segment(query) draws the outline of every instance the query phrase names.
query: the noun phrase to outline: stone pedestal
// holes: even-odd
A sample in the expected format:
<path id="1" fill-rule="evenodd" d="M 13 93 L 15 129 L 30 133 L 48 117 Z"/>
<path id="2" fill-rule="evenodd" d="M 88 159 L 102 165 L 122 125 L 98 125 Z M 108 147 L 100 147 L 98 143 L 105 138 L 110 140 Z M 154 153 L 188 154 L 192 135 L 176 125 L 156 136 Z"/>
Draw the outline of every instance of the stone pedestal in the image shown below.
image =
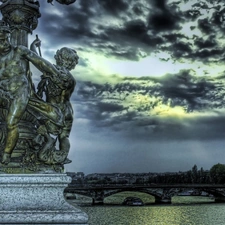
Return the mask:
<path id="1" fill-rule="evenodd" d="M 63 192 L 65 188 L 71 182 L 71 178 L 64 174 L 0 174 L 0 224 L 83 224 L 87 225 L 88 218 L 85 213 L 66 202 Z"/>

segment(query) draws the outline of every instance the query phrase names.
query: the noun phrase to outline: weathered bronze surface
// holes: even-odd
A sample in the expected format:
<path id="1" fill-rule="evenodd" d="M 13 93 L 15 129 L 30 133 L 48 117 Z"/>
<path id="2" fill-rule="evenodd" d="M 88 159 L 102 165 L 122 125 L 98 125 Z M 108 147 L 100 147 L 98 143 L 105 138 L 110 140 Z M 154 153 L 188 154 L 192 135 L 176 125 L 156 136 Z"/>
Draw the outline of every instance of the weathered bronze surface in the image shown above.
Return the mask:
<path id="1" fill-rule="evenodd" d="M 67 158 L 70 148 L 69 137 L 73 121 L 73 110 L 70 102 L 70 98 L 75 88 L 76 82 L 70 71 L 75 68 L 79 58 L 75 50 L 65 47 L 57 51 L 55 56 L 56 64 L 55 66 L 43 58 L 36 52 L 36 48 L 40 49 L 40 45 L 41 41 L 37 37 L 28 50 L 28 33 L 31 33 L 37 27 L 39 14 L 39 2 L 32 0 L 5 0 L 0 7 L 4 20 L 0 21 L 0 155 L 1 159 L 0 168 L 0 172 L 7 173 L 23 173 L 46 172 L 50 171 L 63 172 L 64 164 L 72 162 Z M 32 73 L 29 68 L 29 62 L 39 69 L 43 74 L 36 89 L 32 80 Z M 76 1 L 62 1 L 56 0 L 60 3 L 65 4 L 70 4 Z M 59 149 L 55 148 L 58 140 Z"/>

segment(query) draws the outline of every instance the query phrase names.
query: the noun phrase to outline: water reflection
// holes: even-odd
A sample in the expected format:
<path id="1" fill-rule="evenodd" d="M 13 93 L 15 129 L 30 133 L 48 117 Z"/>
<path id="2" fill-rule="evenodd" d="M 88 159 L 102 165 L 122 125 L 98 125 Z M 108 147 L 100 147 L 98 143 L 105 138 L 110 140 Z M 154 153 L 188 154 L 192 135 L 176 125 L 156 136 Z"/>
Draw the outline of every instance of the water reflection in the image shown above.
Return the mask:
<path id="1" fill-rule="evenodd" d="M 119 193 L 113 196 L 106 198 L 104 206 L 91 206 L 91 199 L 83 197 L 79 198 L 75 201 L 80 205 L 81 209 L 89 215 L 89 224 L 92 225 L 225 225 L 225 203 L 214 203 L 214 200 L 208 197 L 195 197 L 185 196 L 179 197 L 177 196 L 172 198 L 172 204 L 166 205 L 158 205 L 154 204 L 154 197 L 141 193 L 131 193 Z M 121 205 L 125 197 L 132 196 L 141 198 L 145 204 L 145 206 L 135 207 L 123 206 Z"/>

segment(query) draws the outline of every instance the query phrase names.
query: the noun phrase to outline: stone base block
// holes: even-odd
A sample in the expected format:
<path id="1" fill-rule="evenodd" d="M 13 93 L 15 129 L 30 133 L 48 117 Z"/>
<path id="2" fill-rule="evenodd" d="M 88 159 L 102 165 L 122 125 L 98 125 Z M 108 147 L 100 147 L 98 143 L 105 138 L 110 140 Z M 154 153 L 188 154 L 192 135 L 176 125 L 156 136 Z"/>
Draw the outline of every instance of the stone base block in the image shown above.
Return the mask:
<path id="1" fill-rule="evenodd" d="M 78 224 L 87 225 L 88 217 L 85 213 L 71 205 L 64 199 L 64 190 L 71 181 L 71 178 L 64 174 L 12 174 L 14 175 L 6 174 L 0 174 L 0 224 Z"/>

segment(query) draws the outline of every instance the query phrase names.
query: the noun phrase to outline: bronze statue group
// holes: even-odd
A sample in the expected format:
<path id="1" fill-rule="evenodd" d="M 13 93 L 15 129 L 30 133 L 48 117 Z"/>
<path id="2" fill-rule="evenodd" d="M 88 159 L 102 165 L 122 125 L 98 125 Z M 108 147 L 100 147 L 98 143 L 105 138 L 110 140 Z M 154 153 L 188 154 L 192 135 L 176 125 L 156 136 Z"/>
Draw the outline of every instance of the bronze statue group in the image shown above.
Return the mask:
<path id="1" fill-rule="evenodd" d="M 0 123 L 1 127 L 0 132 L 0 147 L 2 159 L 0 164 L 7 166 L 11 161 L 12 155 L 15 149 L 23 148 L 22 159 L 21 163 L 25 161 L 35 164 L 39 162 L 50 165 L 58 164 L 62 165 L 71 162 L 67 157 L 70 149 L 69 135 L 71 131 L 73 120 L 73 111 L 70 99 L 75 87 L 76 82 L 70 71 L 75 68 L 79 58 L 76 51 L 68 47 L 64 47 L 58 50 L 55 55 L 56 66 L 37 54 L 36 47 L 40 46 L 41 41 L 37 38 L 31 45 L 29 50 L 26 46 L 13 46 L 10 41 L 10 28 L 4 21 L 0 21 Z M 29 62 L 42 72 L 39 84 L 35 89 L 32 79 L 32 73 L 27 69 Z M 58 140 L 58 149 L 56 149 L 56 143 Z"/>

